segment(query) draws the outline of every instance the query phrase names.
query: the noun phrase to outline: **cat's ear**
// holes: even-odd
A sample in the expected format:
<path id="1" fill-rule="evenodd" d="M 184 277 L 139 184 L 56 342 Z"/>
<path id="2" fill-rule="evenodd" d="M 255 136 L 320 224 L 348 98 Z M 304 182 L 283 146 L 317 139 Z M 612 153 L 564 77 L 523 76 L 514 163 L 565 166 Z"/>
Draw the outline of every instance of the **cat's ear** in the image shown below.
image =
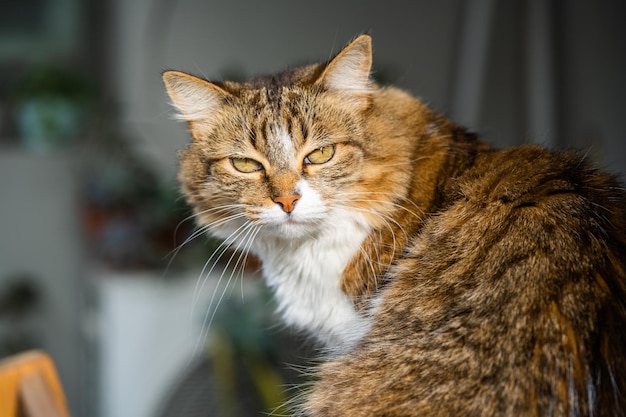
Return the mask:
<path id="1" fill-rule="evenodd" d="M 372 56 L 371 37 L 368 35 L 361 35 L 351 42 L 328 63 L 317 82 L 323 84 L 327 89 L 349 95 L 355 98 L 365 97 L 371 93 L 371 87 L 370 74 L 372 63 Z"/>
<path id="2" fill-rule="evenodd" d="M 167 92 L 173 104 L 178 110 L 180 119 L 190 122 L 208 119 L 230 94 L 216 85 L 194 76 L 178 71 L 167 71 L 163 73 L 163 80 Z"/>

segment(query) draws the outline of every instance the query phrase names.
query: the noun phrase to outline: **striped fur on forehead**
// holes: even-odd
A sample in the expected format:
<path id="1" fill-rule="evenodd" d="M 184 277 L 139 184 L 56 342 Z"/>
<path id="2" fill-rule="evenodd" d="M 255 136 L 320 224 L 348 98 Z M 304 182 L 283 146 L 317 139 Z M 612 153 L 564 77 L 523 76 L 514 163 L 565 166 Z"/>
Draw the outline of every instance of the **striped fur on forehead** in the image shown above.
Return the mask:
<path id="1" fill-rule="evenodd" d="M 267 89 L 261 89 L 242 94 L 240 106 L 245 114 L 242 121 L 245 125 L 246 135 L 254 148 L 272 161 L 287 158 L 295 158 L 306 139 L 303 134 L 303 123 L 302 106 L 296 102 L 296 96 L 302 96 L 286 89 L 283 93 L 275 90 L 271 95 Z"/>

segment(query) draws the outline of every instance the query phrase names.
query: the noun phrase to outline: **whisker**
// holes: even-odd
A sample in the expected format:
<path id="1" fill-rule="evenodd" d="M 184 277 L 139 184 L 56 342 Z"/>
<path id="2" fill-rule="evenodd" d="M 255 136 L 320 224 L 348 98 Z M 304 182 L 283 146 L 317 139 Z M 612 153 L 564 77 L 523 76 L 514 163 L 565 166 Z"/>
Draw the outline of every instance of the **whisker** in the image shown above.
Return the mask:
<path id="1" fill-rule="evenodd" d="M 252 235 L 248 239 L 247 245 L 244 248 L 242 253 L 243 255 L 243 260 L 241 268 L 241 273 L 242 279 L 240 280 L 241 284 L 241 289 L 242 301 L 243 299 L 243 278 L 245 274 L 245 268 L 247 264 L 248 260 L 248 256 L 253 243 L 256 238 L 257 234 L 259 233 L 262 228 L 261 226 L 257 226 L 254 231 Z"/>
<path id="2" fill-rule="evenodd" d="M 392 217 L 379 212 L 375 210 L 365 208 L 349 206 L 342 206 L 347 209 L 375 215 L 383 221 L 391 233 L 393 241 L 393 248 L 395 252 L 396 247 L 396 243 L 395 234 L 391 225 L 394 224 L 404 235 L 406 241 L 410 240 L 409 239 L 408 234 L 399 222 Z"/>
<path id="3" fill-rule="evenodd" d="M 205 263 L 200 273 L 200 277 L 204 277 L 204 279 L 198 281 L 194 290 L 194 296 L 192 302 L 192 314 L 199 297 L 210 275 L 216 266 L 218 261 L 236 240 L 241 233 L 241 230 L 246 228 L 250 223 L 244 223 L 226 238 L 220 244 Z M 205 272 L 209 264 L 218 253 L 219 253 L 208 272 Z M 232 216 L 236 219 L 244 216 L 244 214 Z M 220 225 L 228 219 L 223 219 L 219 221 Z M 213 303 L 213 297 L 210 302 Z M 197 284 L 202 281 L 201 285 Z"/>
<path id="4" fill-rule="evenodd" d="M 373 278 L 375 287 L 378 288 L 378 281 L 376 272 L 374 268 L 373 261 L 367 252 L 366 252 L 361 246 L 360 251 L 363 257 L 366 261 L 370 268 L 371 276 Z M 380 259 L 379 257 L 379 261 L 380 263 Z"/>
<path id="5" fill-rule="evenodd" d="M 422 215 L 425 214 L 421 208 L 414 202 L 406 197 L 399 195 L 395 193 L 385 192 L 344 192 L 341 196 L 349 196 L 353 195 L 357 196 L 380 195 L 388 196 L 404 202 L 410 203 L 410 205 L 416 208 Z M 404 210 L 409 213 L 416 217 L 420 216 L 400 204 L 393 201 L 389 201 L 372 199 L 358 199 L 360 200 L 346 199 L 339 200 L 341 201 L 367 202 L 389 204 L 397 208 Z"/>
<path id="6" fill-rule="evenodd" d="M 391 236 L 392 245 L 390 249 L 392 254 L 394 254 L 399 250 L 399 245 L 393 225 L 404 234 L 404 242 L 408 242 L 409 238 L 408 234 L 404 228 L 394 219 L 390 216 L 380 213 L 375 210 L 363 208 L 347 206 L 342 206 L 347 209 L 372 214 L 381 219 L 386 227 L 389 231 Z M 375 271 L 373 260 L 362 248 L 361 252 L 366 262 L 368 262 L 373 273 L 374 282 L 376 286 L 378 285 L 377 281 L 379 276 Z M 374 249 L 378 258 L 377 264 L 382 267 L 389 267 L 390 263 L 383 263 L 379 260 L 381 255 L 378 251 L 378 246 L 375 244 Z M 378 242 L 384 242 L 384 239 L 380 238 L 379 237 Z"/>
<path id="7" fill-rule="evenodd" d="M 208 224 L 197 228 L 180 244 L 178 245 L 167 254 L 163 258 L 170 258 L 164 270 L 164 275 L 168 272 L 171 265 L 176 257 L 180 252 L 183 247 L 200 236 L 204 235 L 210 228 L 212 224 Z M 242 204 L 232 204 L 230 205 L 220 206 L 194 213 L 181 220 L 177 225 L 173 233 L 175 237 L 181 225 L 201 215 L 211 212 L 216 211 L 217 213 L 224 212 L 245 206 Z"/>
<path id="8" fill-rule="evenodd" d="M 195 229 L 191 235 L 187 237 L 184 241 L 169 252 L 164 258 L 169 258 L 168 262 L 164 269 L 163 274 L 164 276 L 168 273 L 171 266 L 175 259 L 178 255 L 184 246 L 194 240 L 198 237 L 203 235 L 208 231 L 208 226 L 203 226 Z"/>
<path id="9" fill-rule="evenodd" d="M 204 318 L 202 326 L 202 330 L 195 348 L 197 349 L 200 342 L 205 339 L 213 322 L 223 299 L 227 292 L 237 268 L 237 263 L 231 270 L 230 275 L 225 283 L 224 288 L 216 302 L 215 297 L 222 281 L 226 273 L 229 269 L 231 263 L 237 254 L 236 251 L 231 254 L 218 279 L 217 285 L 214 290 L 206 312 Z M 250 222 L 248 222 L 238 235 L 237 240 L 243 233 L 247 233 L 243 238 L 244 242 L 249 234 L 255 230 L 255 225 Z M 241 242 L 236 249 L 240 249 Z"/>

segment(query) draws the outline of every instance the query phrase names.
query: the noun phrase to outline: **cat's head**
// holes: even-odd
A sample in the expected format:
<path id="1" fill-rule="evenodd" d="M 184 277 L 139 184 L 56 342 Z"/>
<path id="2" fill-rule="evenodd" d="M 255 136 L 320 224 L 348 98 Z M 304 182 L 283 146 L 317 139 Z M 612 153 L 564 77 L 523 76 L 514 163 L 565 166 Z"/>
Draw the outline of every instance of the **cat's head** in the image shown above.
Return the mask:
<path id="1" fill-rule="evenodd" d="M 376 149 L 380 144 L 371 143 L 363 125 L 371 110 L 372 96 L 378 88 L 370 80 L 372 55 L 370 36 L 364 35 L 355 39 L 328 63 L 297 68 L 277 75 L 257 78 L 245 83 L 224 82 L 214 83 L 177 71 L 166 71 L 163 76 L 167 91 L 182 120 L 186 121 L 193 139 L 188 149 L 182 152 L 180 177 L 186 196 L 195 209 L 201 224 L 210 226 L 211 231 L 221 237 L 256 232 L 293 239 L 313 235 L 326 226 L 341 227 L 340 221 L 360 222 L 366 227 L 382 217 L 373 213 L 376 202 L 385 199 L 384 169 L 377 165 Z"/>

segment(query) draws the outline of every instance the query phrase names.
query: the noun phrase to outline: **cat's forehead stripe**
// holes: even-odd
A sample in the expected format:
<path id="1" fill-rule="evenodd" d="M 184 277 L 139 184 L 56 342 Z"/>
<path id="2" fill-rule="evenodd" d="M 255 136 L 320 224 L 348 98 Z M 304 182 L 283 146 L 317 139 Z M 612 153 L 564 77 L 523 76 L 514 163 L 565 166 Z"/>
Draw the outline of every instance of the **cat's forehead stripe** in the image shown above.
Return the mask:
<path id="1" fill-rule="evenodd" d="M 279 146 L 282 154 L 291 156 L 295 155 L 295 149 L 293 139 L 288 131 L 284 128 L 282 126 L 276 125 L 275 130 L 275 136 L 276 142 Z"/>

